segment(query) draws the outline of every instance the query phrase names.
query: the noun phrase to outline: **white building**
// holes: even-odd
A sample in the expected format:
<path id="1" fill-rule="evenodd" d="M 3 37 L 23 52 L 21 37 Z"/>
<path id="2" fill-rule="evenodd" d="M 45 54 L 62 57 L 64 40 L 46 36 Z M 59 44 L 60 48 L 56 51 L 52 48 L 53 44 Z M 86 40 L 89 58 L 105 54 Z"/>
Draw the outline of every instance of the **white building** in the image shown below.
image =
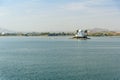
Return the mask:
<path id="1" fill-rule="evenodd" d="M 3 35 L 6 33 L 4 32 L 0 33 Z"/>
<path id="2" fill-rule="evenodd" d="M 86 38 L 87 38 L 87 30 L 82 30 L 80 29 L 76 31 L 75 37 Z"/>

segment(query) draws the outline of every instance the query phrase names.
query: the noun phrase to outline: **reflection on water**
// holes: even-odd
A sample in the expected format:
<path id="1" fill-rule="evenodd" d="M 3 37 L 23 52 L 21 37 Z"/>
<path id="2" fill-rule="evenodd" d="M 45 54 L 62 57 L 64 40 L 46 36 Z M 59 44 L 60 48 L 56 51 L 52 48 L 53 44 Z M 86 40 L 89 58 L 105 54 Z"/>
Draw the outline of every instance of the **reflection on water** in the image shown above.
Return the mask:
<path id="1" fill-rule="evenodd" d="M 119 65 L 120 59 L 120 38 L 112 37 L 105 37 L 93 38 L 89 40 L 78 40 L 70 39 L 67 37 L 55 37 L 57 38 L 51 37 L 2 37 L 0 39 L 0 80 L 120 80 L 120 63 Z"/>

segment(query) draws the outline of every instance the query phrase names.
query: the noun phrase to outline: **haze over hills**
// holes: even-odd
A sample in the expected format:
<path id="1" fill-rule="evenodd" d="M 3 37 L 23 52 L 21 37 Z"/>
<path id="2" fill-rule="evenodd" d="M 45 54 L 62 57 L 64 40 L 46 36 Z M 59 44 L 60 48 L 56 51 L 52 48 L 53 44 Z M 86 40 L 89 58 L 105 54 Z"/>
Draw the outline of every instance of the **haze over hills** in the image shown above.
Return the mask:
<path id="1" fill-rule="evenodd" d="M 91 29 L 86 29 L 90 32 L 94 32 L 92 33 L 97 32 L 107 32 L 111 31 L 111 30 L 103 28 L 95 28 Z M 5 33 L 16 33 L 18 31 L 7 30 L 9 29 L 0 28 L 0 33 L 4 32 Z M 115 32 L 120 32 L 120 31 L 116 30 Z M 73 32 L 75 31 L 77 30 L 73 30 Z M 35 31 L 34 30 L 34 32 L 35 32 Z"/>
<path id="2" fill-rule="evenodd" d="M 66 32 L 62 31 L 61 33 L 61 31 L 55 32 L 17 32 L 6 29 L 0 28 L 0 36 L 70 36 L 68 35 L 73 36 L 74 36 L 76 32 L 76 30 L 74 30 L 71 32 Z M 94 28 L 92 29 L 87 29 L 88 31 L 88 36 L 120 36 L 120 31 L 112 31 L 107 29 L 101 28 Z"/>
<path id="3" fill-rule="evenodd" d="M 0 28 L 0 33 L 4 32 L 5 33 L 15 33 L 15 31 L 10 30 L 2 28 Z"/>
<path id="4" fill-rule="evenodd" d="M 87 29 L 91 32 L 106 32 L 111 31 L 109 29 L 101 28 L 94 28 L 92 29 Z"/>

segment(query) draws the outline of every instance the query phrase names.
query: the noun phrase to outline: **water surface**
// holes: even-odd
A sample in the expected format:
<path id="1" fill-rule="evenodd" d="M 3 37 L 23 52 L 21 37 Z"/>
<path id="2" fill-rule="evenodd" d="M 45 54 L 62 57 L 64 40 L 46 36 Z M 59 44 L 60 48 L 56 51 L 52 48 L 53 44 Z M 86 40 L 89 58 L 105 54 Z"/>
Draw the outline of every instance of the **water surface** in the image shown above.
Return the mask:
<path id="1" fill-rule="evenodd" d="M 119 65 L 120 59 L 120 37 L 93 37 L 89 40 L 81 40 L 69 39 L 69 37 L 0 37 L 0 80 L 120 80 L 120 63 Z"/>

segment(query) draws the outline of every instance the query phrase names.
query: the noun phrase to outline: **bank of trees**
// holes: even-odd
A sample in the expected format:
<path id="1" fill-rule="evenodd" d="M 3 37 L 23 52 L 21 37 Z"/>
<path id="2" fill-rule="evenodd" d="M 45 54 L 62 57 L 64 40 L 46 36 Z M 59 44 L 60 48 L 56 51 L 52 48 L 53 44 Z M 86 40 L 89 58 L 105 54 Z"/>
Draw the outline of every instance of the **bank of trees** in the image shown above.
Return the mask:
<path id="1" fill-rule="evenodd" d="M 48 32 L 44 32 L 38 33 L 40 32 L 34 32 L 24 33 L 20 32 L 22 33 L 3 33 L 5 34 L 0 33 L 0 36 L 73 36 L 76 34 L 73 32 L 59 32 L 57 33 L 53 32 L 55 33 Z M 118 33 L 119 32 L 110 31 L 108 32 L 90 32 L 89 31 L 88 36 L 120 36 L 120 32 Z"/>
<path id="2" fill-rule="evenodd" d="M 8 33 L 2 34 L 1 32 L 0 36 L 70 36 L 74 35 L 74 33 L 70 33 L 60 32 L 56 33 L 44 32 L 41 33 L 37 32 L 31 32 L 27 33 Z"/>

